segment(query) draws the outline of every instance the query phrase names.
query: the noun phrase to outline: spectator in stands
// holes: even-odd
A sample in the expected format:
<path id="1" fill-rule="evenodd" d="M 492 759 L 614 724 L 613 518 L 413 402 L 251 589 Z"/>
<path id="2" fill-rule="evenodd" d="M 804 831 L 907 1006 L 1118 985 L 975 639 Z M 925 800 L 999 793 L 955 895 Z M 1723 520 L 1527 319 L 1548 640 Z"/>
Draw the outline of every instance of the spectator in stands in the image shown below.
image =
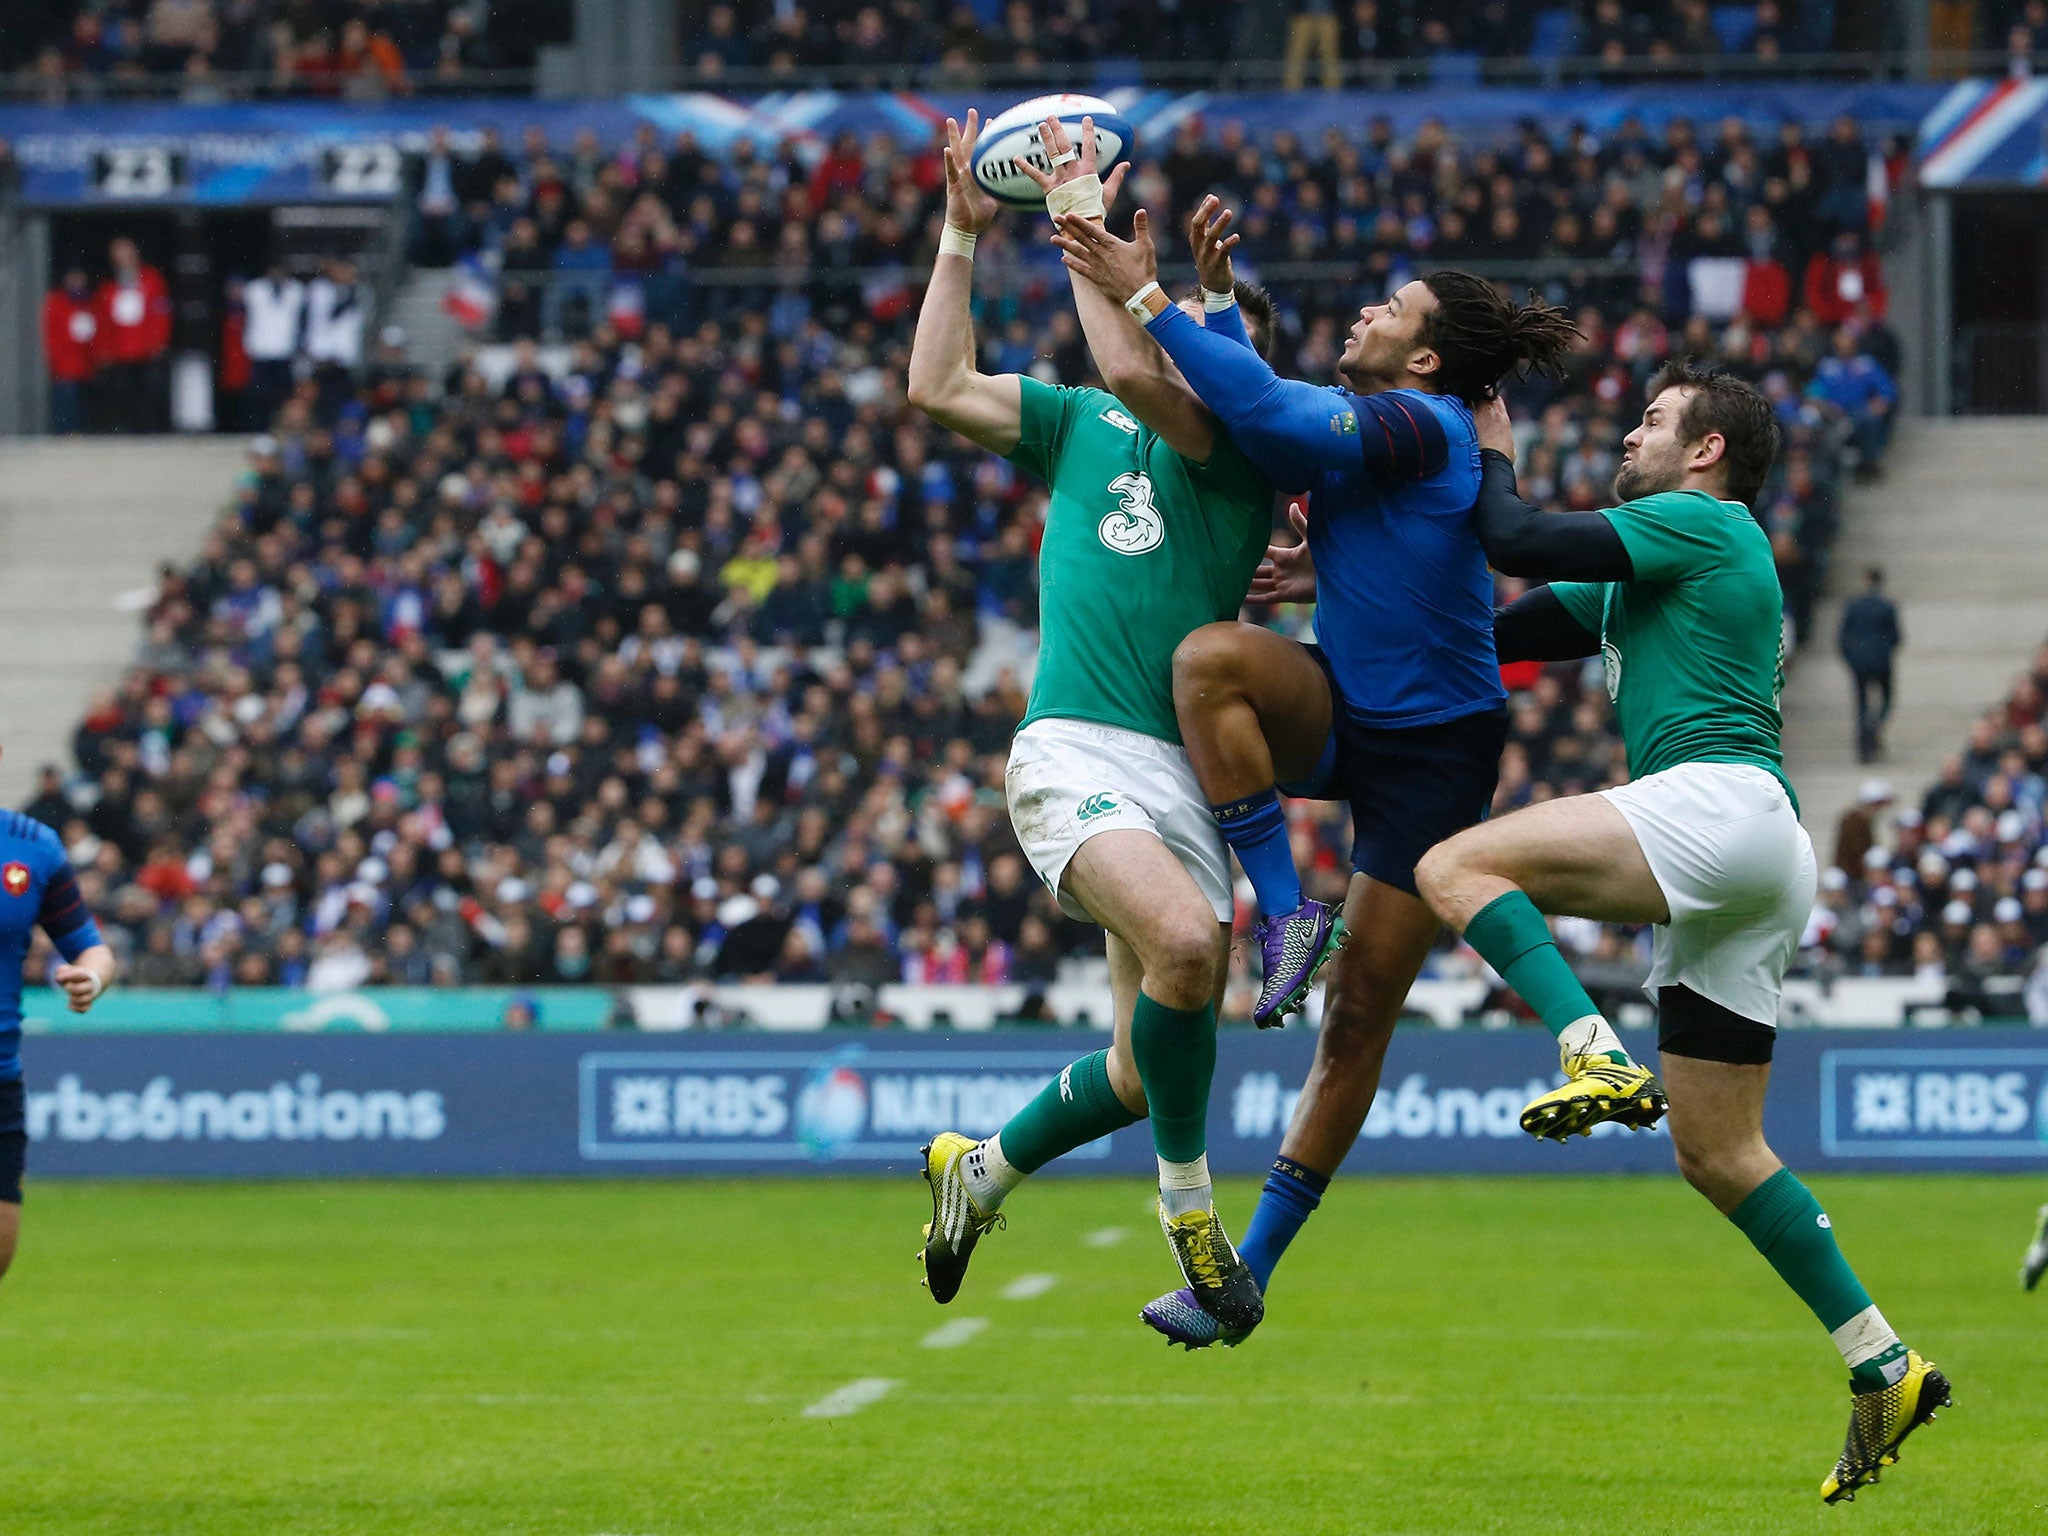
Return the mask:
<path id="1" fill-rule="evenodd" d="M 564 335 L 565 321 L 576 321 L 580 335 L 602 314 L 612 284 L 613 262 L 610 250 L 595 238 L 589 221 L 572 217 L 563 227 L 561 241 L 552 258 L 553 274 L 541 306 L 541 331 L 550 338 Z M 750 234 L 753 226 L 740 222 Z"/>
<path id="2" fill-rule="evenodd" d="M 1894 657 L 1904 639 L 1897 609 L 1885 592 L 1883 569 L 1872 566 L 1866 573 L 1865 589 L 1845 605 L 1837 636 L 1838 650 L 1851 672 L 1855 698 L 1857 752 L 1860 763 L 1873 761 L 1882 751 L 1882 733 L 1892 708 Z"/>
<path id="3" fill-rule="evenodd" d="M 1850 229 L 1837 234 L 1826 252 L 1816 251 L 1808 262 L 1804 279 L 1804 299 L 1816 322 L 1829 329 L 1846 325 L 1863 312 L 1882 320 L 1888 311 L 1888 295 L 1879 258 L 1866 249 L 1860 234 Z"/>
<path id="4" fill-rule="evenodd" d="M 1811 393 L 1843 415 L 1850 424 L 1858 454 L 1857 471 L 1863 479 L 1878 477 L 1890 437 L 1898 395 L 1897 385 L 1883 364 L 1863 349 L 1857 329 L 1845 324 L 1834 333 L 1832 355 L 1817 363 Z"/>
<path id="5" fill-rule="evenodd" d="M 409 246 L 410 260 L 419 267 L 445 268 L 455 261 L 461 238 L 460 219 L 463 205 L 461 165 L 453 153 L 448 128 L 437 125 L 431 132 L 426 150 L 408 159 L 405 184 L 412 200 L 413 224 Z"/>
<path id="6" fill-rule="evenodd" d="M 371 296 L 359 279 L 353 261 L 337 257 L 306 287 L 303 349 L 313 371 L 325 420 L 332 417 L 340 406 L 362 361 Z"/>
<path id="7" fill-rule="evenodd" d="M 96 371 L 98 316 L 89 279 L 83 267 L 68 268 L 61 283 L 46 294 L 42 311 L 43 350 L 50 383 L 50 431 L 68 436 L 88 430 L 87 395 Z"/>
<path id="8" fill-rule="evenodd" d="M 262 276 L 244 284 L 242 294 L 245 316 L 242 343 L 250 361 L 249 418 L 254 429 L 265 432 L 272 426 L 277 410 L 294 387 L 293 368 L 301 347 L 306 319 L 307 289 L 280 259 L 275 259 Z"/>
<path id="9" fill-rule="evenodd" d="M 1293 92 L 1302 88 L 1307 64 L 1313 58 L 1320 61 L 1321 82 L 1325 90 L 1337 90 L 1343 85 L 1339 22 L 1336 0 L 1294 0 L 1286 38 L 1283 89 Z"/>
<path id="10" fill-rule="evenodd" d="M 96 356 L 105 429 L 121 434 L 162 430 L 168 415 L 168 380 L 165 362 L 170 347 L 172 314 L 168 288 L 161 272 L 143 262 L 134 240 L 120 236 L 110 244 L 110 274 L 95 293 Z"/>

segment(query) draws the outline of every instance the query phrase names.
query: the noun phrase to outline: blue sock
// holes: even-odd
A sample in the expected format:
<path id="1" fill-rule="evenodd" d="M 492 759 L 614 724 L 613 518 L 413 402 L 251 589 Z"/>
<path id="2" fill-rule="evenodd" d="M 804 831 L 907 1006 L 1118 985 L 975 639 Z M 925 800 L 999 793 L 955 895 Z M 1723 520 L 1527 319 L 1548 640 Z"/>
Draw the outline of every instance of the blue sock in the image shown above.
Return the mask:
<path id="1" fill-rule="evenodd" d="M 1302 891 L 1289 840 L 1286 820 L 1276 788 L 1270 788 L 1231 803 L 1209 807 L 1226 842 L 1235 852 L 1252 885 L 1262 914 L 1269 917 L 1291 913 L 1302 905 Z"/>
<path id="2" fill-rule="evenodd" d="M 1330 1178 L 1284 1157 L 1278 1157 L 1266 1182 L 1259 1202 L 1238 1251 L 1264 1291 L 1279 1260 L 1328 1187 Z"/>

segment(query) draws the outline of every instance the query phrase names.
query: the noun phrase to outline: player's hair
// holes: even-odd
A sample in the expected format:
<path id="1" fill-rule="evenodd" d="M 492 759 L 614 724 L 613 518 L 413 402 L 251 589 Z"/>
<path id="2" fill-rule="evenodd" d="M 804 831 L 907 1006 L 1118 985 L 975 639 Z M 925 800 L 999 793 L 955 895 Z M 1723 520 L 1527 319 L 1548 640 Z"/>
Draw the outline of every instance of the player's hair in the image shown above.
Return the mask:
<path id="1" fill-rule="evenodd" d="M 1442 363 L 1438 378 L 1441 389 L 1475 407 L 1493 398 L 1500 382 L 1509 375 L 1523 376 L 1532 371 L 1559 378 L 1581 333 L 1564 309 L 1546 303 L 1532 291 L 1527 305 L 1517 305 L 1491 281 L 1458 270 L 1440 270 L 1421 278 L 1436 300 L 1436 309 L 1424 319 L 1422 342 L 1437 351 Z"/>
<path id="2" fill-rule="evenodd" d="M 1754 386 L 1717 367 L 1703 366 L 1690 358 L 1675 358 L 1663 366 L 1650 383 L 1647 398 L 1653 400 L 1668 389 L 1679 388 L 1687 392 L 1677 427 L 1685 443 L 1697 442 L 1709 434 L 1720 434 L 1725 442 L 1722 461 L 1727 471 L 1727 498 L 1753 507 L 1764 485 L 1780 444 L 1780 429 L 1772 405 Z"/>
<path id="3" fill-rule="evenodd" d="M 1262 286 L 1243 280 L 1233 282 L 1233 292 L 1252 345 L 1262 358 L 1270 360 L 1275 337 L 1276 307 L 1270 292 Z M 1198 287 L 1189 294 L 1187 301 L 1200 305 L 1202 290 Z"/>
<path id="4" fill-rule="evenodd" d="M 1238 279 L 1233 285 L 1233 292 L 1246 324 L 1247 332 L 1260 356 L 1269 360 L 1272 352 L 1276 322 L 1276 307 L 1270 292 L 1261 285 Z"/>

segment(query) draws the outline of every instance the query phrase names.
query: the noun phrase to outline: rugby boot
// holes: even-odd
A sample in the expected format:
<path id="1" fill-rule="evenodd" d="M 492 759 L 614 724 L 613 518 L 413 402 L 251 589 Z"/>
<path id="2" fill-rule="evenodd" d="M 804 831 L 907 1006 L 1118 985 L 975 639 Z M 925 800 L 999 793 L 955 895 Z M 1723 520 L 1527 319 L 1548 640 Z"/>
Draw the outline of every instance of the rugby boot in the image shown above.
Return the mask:
<path id="1" fill-rule="evenodd" d="M 1259 919 L 1251 932 L 1262 953 L 1263 977 L 1260 994 L 1253 1010 L 1253 1022 L 1262 1029 L 1282 1025 L 1286 1014 L 1302 1008 L 1320 970 L 1343 946 L 1348 936 L 1341 913 L 1323 902 L 1306 900 L 1291 913 Z"/>
<path id="2" fill-rule="evenodd" d="M 1169 1217 L 1162 1204 L 1159 1208 L 1161 1225 L 1186 1283 L 1186 1292 L 1200 1309 L 1216 1322 L 1219 1340 L 1234 1344 L 1253 1330 L 1263 1318 L 1263 1298 L 1258 1283 L 1232 1245 L 1213 1207 Z"/>
<path id="3" fill-rule="evenodd" d="M 932 1218 L 923 1227 L 924 1242 L 919 1255 L 925 1271 L 924 1283 L 938 1303 L 948 1303 L 957 1294 L 978 1239 L 993 1229 L 1007 1225 L 1004 1214 L 983 1212 L 971 1196 L 962 1174 L 962 1160 L 978 1143 L 959 1132 L 942 1133 L 923 1149 L 923 1175 L 932 1196 Z"/>
<path id="4" fill-rule="evenodd" d="M 1906 1356 L 1906 1371 L 1896 1383 L 1852 1392 L 1852 1410 L 1844 1449 L 1832 1473 L 1823 1481 L 1820 1494 L 1827 1504 L 1853 1499 L 1858 1490 L 1878 1482 L 1882 1468 L 1897 1463 L 1902 1442 L 1916 1428 L 1935 1419 L 1937 1409 L 1951 1404 L 1951 1385 L 1940 1370 L 1909 1349 Z"/>
<path id="5" fill-rule="evenodd" d="M 1521 1128 L 1539 1139 L 1565 1140 L 1574 1135 L 1589 1135 L 1594 1126 L 1610 1120 L 1641 1131 L 1657 1124 L 1669 1106 L 1660 1081 L 1649 1069 L 1633 1062 L 1617 1063 L 1605 1054 L 1567 1056 L 1563 1067 L 1570 1081 L 1534 1099 L 1520 1114 Z"/>

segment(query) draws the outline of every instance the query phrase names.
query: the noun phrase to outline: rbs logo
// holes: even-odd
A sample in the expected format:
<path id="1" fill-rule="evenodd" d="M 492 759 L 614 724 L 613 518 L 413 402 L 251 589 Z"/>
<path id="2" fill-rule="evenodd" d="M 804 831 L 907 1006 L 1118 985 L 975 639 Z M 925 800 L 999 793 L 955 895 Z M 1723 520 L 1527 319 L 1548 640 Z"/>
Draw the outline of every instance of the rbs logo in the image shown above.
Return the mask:
<path id="1" fill-rule="evenodd" d="M 1822 1059 L 1823 1148 L 1835 1156 L 2048 1157 L 2048 1051 L 1884 1051 L 1831 1051 Z"/>

